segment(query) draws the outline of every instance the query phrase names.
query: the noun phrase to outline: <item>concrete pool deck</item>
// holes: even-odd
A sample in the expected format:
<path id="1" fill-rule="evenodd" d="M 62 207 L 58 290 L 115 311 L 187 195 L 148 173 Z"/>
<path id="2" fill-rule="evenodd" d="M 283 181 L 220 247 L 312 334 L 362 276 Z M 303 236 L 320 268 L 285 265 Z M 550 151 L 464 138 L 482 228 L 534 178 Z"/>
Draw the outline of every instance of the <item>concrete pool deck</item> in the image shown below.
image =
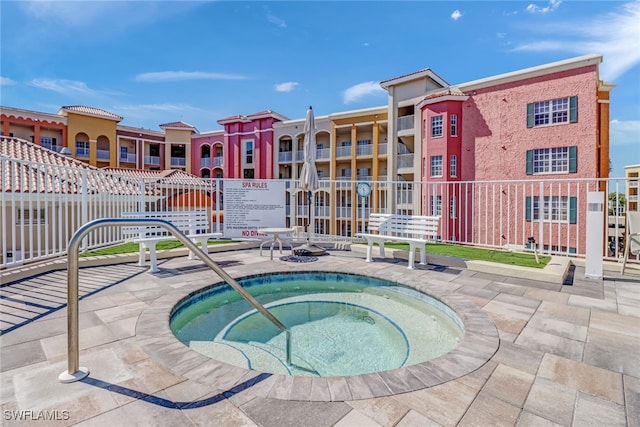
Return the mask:
<path id="1" fill-rule="evenodd" d="M 498 338 L 495 350 L 488 349 L 486 357 L 465 373 L 454 375 L 474 355 L 466 354 L 441 366 L 440 380 L 410 392 L 401 388 L 421 378 L 415 372 L 407 376 L 379 376 L 379 381 L 341 382 L 333 386 L 344 394 L 340 399 L 317 401 L 292 400 L 319 393 L 331 395 L 331 386 L 315 388 L 312 380 L 295 382 L 247 371 L 233 372 L 190 350 L 164 334 L 171 302 L 182 293 L 217 282 L 217 277 L 200 262 L 183 257 L 160 260 L 161 273 L 153 274 L 133 263 L 82 268 L 80 272 L 80 365 L 90 369 L 89 378 L 72 384 L 58 383 L 58 375 L 67 368 L 66 343 L 66 271 L 54 271 L 25 278 L 0 287 L 1 354 L 0 393 L 3 425 L 80 425 L 84 426 L 147 425 L 187 426 L 200 425 L 233 426 L 432 426 L 481 425 L 640 426 L 640 273 L 630 269 L 625 277 L 607 269 L 603 280 L 584 279 L 584 269 L 576 267 L 571 285 L 433 264 L 408 271 L 405 259 L 386 259 L 367 264 L 359 251 L 334 251 L 312 263 L 291 263 L 259 256 L 257 248 L 211 254 L 234 278 L 266 271 L 331 270 L 383 276 L 392 280 L 412 282 L 470 304 L 491 322 Z"/>

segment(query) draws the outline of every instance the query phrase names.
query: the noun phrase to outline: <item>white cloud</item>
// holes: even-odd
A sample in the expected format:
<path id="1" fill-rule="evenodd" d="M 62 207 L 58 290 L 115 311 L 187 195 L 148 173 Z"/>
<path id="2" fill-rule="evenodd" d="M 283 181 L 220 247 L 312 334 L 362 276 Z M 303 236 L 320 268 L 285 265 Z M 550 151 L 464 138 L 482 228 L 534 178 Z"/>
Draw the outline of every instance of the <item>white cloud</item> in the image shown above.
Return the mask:
<path id="1" fill-rule="evenodd" d="M 274 89 L 278 92 L 290 92 L 294 90 L 299 84 L 300 83 L 294 82 L 283 82 L 285 83 L 281 83 L 274 85 Z"/>
<path id="2" fill-rule="evenodd" d="M 456 21 L 460 18 L 462 17 L 462 13 L 458 10 L 456 10 L 458 9 L 454 10 L 450 16 L 454 21 Z"/>
<path id="3" fill-rule="evenodd" d="M 17 82 L 9 78 L 5 77 L 0 77 L 0 86 L 9 86 L 16 85 L 17 83 Z"/>
<path id="4" fill-rule="evenodd" d="M 274 15 L 269 12 L 267 15 L 267 21 L 275 25 L 280 28 L 285 28 L 287 27 L 286 22 L 282 19 Z"/>
<path id="5" fill-rule="evenodd" d="M 158 72 L 151 72 L 139 74 L 134 79 L 139 82 L 153 82 L 172 81 L 195 80 L 243 80 L 248 78 L 242 75 L 221 73 L 203 72 L 196 71 L 192 72 L 180 71 L 162 71 Z"/>
<path id="6" fill-rule="evenodd" d="M 555 10 L 559 7 L 563 0 L 550 0 L 548 6 L 541 7 L 537 5 L 532 3 L 527 6 L 526 11 L 533 14 L 537 13 L 544 14 L 551 12 Z"/>
<path id="7" fill-rule="evenodd" d="M 547 37 L 536 36 L 540 41 L 532 43 L 521 44 L 513 50 L 520 51 L 542 52 L 557 51 L 567 51 L 579 54 L 598 53 L 603 55 L 604 59 L 600 69 L 601 76 L 604 80 L 613 81 L 627 71 L 640 63 L 640 28 L 638 24 L 640 20 L 640 0 L 624 4 L 615 12 L 585 21 L 577 22 L 560 22 L 553 25 L 543 26 L 538 25 L 531 28 L 532 32 L 547 33 Z"/>
<path id="8" fill-rule="evenodd" d="M 88 95 L 95 96 L 106 91 L 100 91 L 89 88 L 86 83 L 80 81 L 76 81 L 61 79 L 54 79 L 40 78 L 31 80 L 29 84 L 32 86 L 42 89 L 50 90 L 61 94 L 71 96 L 80 94 L 81 95 Z"/>
<path id="9" fill-rule="evenodd" d="M 386 91 L 380 87 L 379 82 L 373 81 L 369 81 L 352 86 L 348 88 L 342 92 L 343 98 L 343 102 L 347 104 L 358 101 L 362 98 L 370 95 L 379 96 L 386 93 Z"/>
<path id="10" fill-rule="evenodd" d="M 496 37 L 499 38 L 504 38 L 506 35 L 506 33 L 502 32 L 498 32 L 497 34 L 496 32 Z"/>
<path id="11" fill-rule="evenodd" d="M 628 145 L 634 144 L 638 147 L 637 156 L 640 161 L 640 120 L 634 120 L 622 121 L 614 119 L 610 121 L 610 143 L 615 146 Z"/>
<path id="12" fill-rule="evenodd" d="M 127 105 L 117 105 L 113 108 L 118 111 L 126 111 L 130 112 L 149 111 L 173 112 L 188 111 L 199 111 L 200 109 L 196 107 L 191 106 L 187 104 L 175 104 L 165 103 L 163 104 L 149 104 Z"/>

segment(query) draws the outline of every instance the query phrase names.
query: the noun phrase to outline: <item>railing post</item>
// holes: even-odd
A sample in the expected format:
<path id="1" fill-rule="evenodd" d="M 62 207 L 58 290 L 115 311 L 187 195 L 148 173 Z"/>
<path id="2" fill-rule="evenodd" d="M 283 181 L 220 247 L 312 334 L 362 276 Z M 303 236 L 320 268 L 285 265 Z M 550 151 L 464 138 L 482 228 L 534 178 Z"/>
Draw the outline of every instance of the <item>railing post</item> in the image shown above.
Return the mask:
<path id="1" fill-rule="evenodd" d="M 287 364 L 291 366 L 291 334 L 289 329 L 284 325 L 258 301 L 216 263 L 199 247 L 186 236 L 174 225 L 166 220 L 156 219 L 149 219 L 104 218 L 94 220 L 84 225 L 76 231 L 70 240 L 68 247 L 67 276 L 67 331 L 68 369 L 59 375 L 59 381 L 66 383 L 74 382 L 84 378 L 90 373 L 87 368 L 79 366 L 79 316 L 78 305 L 79 301 L 78 270 L 79 247 L 82 240 L 88 233 L 99 227 L 112 226 L 136 226 L 153 225 L 165 228 L 199 258 L 221 278 L 278 328 L 285 333 L 286 343 Z"/>

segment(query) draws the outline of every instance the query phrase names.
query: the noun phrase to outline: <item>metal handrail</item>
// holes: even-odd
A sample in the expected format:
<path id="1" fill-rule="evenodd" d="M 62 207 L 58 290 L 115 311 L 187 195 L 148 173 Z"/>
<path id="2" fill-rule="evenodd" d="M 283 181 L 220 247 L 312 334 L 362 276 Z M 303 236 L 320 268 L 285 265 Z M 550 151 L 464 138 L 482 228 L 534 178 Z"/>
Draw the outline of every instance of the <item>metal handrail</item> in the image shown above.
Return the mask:
<path id="1" fill-rule="evenodd" d="M 232 287 L 256 309 L 281 330 L 285 332 L 286 340 L 286 362 L 291 367 L 291 331 L 285 326 L 259 302 L 251 295 L 245 289 L 174 225 L 169 221 L 157 219 L 134 218 L 130 219 L 118 218 L 102 218 L 87 223 L 76 231 L 70 240 L 68 245 L 67 278 L 68 293 L 67 297 L 68 369 L 59 375 L 59 381 L 66 383 L 74 382 L 82 379 L 90 373 L 87 368 L 79 366 L 79 288 L 78 284 L 79 270 L 79 248 L 82 240 L 88 233 L 97 228 L 108 226 L 159 226 L 164 228 L 181 242 Z"/>

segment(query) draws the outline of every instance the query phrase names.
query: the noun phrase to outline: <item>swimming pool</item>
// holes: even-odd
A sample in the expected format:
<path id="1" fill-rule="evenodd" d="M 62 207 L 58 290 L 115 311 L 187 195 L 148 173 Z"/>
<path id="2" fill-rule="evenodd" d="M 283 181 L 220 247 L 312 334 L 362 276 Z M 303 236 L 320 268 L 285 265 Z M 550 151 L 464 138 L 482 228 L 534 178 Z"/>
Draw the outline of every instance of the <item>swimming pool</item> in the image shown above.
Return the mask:
<path id="1" fill-rule="evenodd" d="M 239 279 L 241 284 L 292 331 L 292 365 L 285 364 L 285 339 L 282 333 L 229 286 L 216 286 L 197 291 L 184 298 L 172 309 L 169 326 L 177 338 L 192 349 L 219 361 L 250 370 L 284 375 L 325 377 L 355 375 L 392 370 L 425 362 L 436 358 L 456 348 L 464 337 L 464 323 L 455 311 L 437 298 L 387 280 L 352 274 L 316 271 L 312 272 L 280 273 L 263 274 Z"/>

